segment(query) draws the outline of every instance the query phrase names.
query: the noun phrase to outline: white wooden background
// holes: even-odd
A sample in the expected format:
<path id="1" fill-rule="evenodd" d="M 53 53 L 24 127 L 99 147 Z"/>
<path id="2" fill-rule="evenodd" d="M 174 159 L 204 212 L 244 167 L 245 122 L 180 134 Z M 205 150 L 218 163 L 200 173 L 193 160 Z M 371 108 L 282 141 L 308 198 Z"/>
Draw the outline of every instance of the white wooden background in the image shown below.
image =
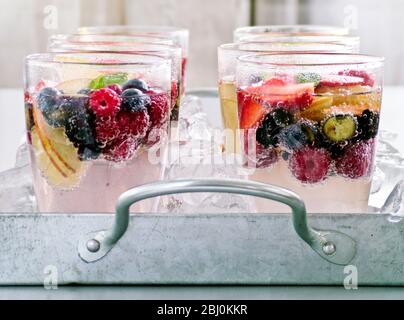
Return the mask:
<path id="1" fill-rule="evenodd" d="M 191 33 L 190 52 L 189 87 L 210 86 L 216 85 L 216 47 L 221 43 L 232 41 L 232 31 L 235 27 L 249 24 L 250 0 L 0 0 L 0 87 L 20 87 L 22 83 L 22 59 L 26 54 L 44 51 L 46 47 L 46 40 L 50 34 L 72 32 L 78 27 L 83 25 L 140 24 L 176 25 L 189 28 Z M 341 25 L 349 25 L 362 39 L 362 52 L 386 56 L 385 84 L 404 85 L 404 21 L 403 17 L 404 7 L 404 0 L 256 0 L 256 24 L 288 24 L 301 23 Z M 56 23 L 49 11 L 56 7 L 57 16 Z"/>

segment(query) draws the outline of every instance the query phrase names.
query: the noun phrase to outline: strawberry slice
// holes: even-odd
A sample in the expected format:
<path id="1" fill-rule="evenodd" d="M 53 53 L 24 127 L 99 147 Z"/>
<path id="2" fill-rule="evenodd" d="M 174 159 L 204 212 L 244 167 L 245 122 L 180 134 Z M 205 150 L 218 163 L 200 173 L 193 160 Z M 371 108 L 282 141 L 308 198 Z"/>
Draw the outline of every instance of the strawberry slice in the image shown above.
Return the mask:
<path id="1" fill-rule="evenodd" d="M 375 82 L 375 78 L 373 74 L 370 74 L 363 70 L 346 70 L 338 72 L 339 75 L 344 75 L 354 77 L 358 77 L 363 79 L 363 84 L 368 86 L 373 87 Z"/>
<path id="2" fill-rule="evenodd" d="M 273 77 L 263 82 L 263 86 L 282 86 L 286 85 L 286 83 L 283 79 L 275 77 Z"/>
<path id="3" fill-rule="evenodd" d="M 324 86 L 332 87 L 343 86 L 351 86 L 360 85 L 364 83 L 364 79 L 360 77 L 355 76 L 341 75 L 326 75 L 328 76 L 323 76 L 319 84 L 319 85 Z"/>
<path id="4" fill-rule="evenodd" d="M 266 111 L 265 107 L 253 99 L 253 97 L 242 92 L 238 92 L 239 99 L 238 97 L 241 108 L 240 123 L 240 129 L 246 129 L 251 128 L 262 119 Z"/>
<path id="5" fill-rule="evenodd" d="M 264 101 L 274 106 L 281 104 L 286 108 L 292 111 L 296 111 L 304 109 L 310 105 L 313 99 L 314 87 L 313 83 L 304 83 L 300 84 L 290 84 L 282 86 L 267 86 L 263 88 L 262 93 L 264 97 Z"/>

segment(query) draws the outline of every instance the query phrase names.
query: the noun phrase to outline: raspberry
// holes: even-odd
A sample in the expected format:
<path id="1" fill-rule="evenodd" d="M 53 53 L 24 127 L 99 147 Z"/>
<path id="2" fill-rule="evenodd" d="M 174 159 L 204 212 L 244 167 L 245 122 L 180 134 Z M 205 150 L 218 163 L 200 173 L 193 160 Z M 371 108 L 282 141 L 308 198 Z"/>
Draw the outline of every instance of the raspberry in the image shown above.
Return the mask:
<path id="1" fill-rule="evenodd" d="M 119 95 L 123 94 L 122 93 L 122 90 L 120 86 L 116 84 L 110 84 L 112 85 L 108 85 L 107 89 L 108 88 L 112 90 L 118 94 Z"/>
<path id="2" fill-rule="evenodd" d="M 327 175 L 331 163 L 331 159 L 329 153 L 324 149 L 317 149 L 310 147 L 306 147 L 293 153 L 290 159 L 289 164 L 289 168 L 294 176 L 299 180 L 304 183 L 314 183 L 319 182 L 325 179 Z"/>
<path id="3" fill-rule="evenodd" d="M 135 112 L 133 113 L 125 112 L 118 113 L 117 120 L 120 131 L 134 136 L 139 139 L 141 139 L 145 137 L 150 125 L 150 118 L 146 111 L 139 112 Z"/>
<path id="4" fill-rule="evenodd" d="M 90 109 L 94 112 L 97 117 L 110 117 L 116 115 L 120 111 L 120 107 L 122 99 L 116 92 L 109 88 L 103 88 L 95 91 L 90 94 Z"/>
<path id="5" fill-rule="evenodd" d="M 373 87 L 375 80 L 374 81 L 374 76 L 370 74 L 363 70 L 343 70 L 345 71 L 341 71 L 337 74 L 342 75 L 344 75 L 361 78 L 363 79 L 363 85 L 365 85 Z"/>
<path id="6" fill-rule="evenodd" d="M 103 151 L 104 158 L 109 161 L 118 162 L 124 162 L 129 160 L 133 158 L 139 146 L 139 142 L 136 138 L 127 137 L 126 138 L 113 140 L 113 142 L 105 147 Z"/>
<path id="7" fill-rule="evenodd" d="M 168 120 L 169 110 L 170 108 L 169 103 L 169 99 L 168 94 L 163 92 L 159 93 L 149 90 L 147 93 L 150 95 L 151 101 L 150 105 L 148 107 L 148 111 L 150 118 L 152 128 L 159 127 Z"/>
<path id="8" fill-rule="evenodd" d="M 100 118 L 95 121 L 95 134 L 96 140 L 98 143 L 102 148 L 115 139 L 119 133 L 119 126 L 117 120 L 116 122 L 114 118 L 110 118 L 106 117 L 104 118 Z"/>
<path id="9" fill-rule="evenodd" d="M 365 142 L 361 142 L 348 146 L 344 149 L 344 153 L 337 159 L 336 164 L 336 170 L 339 175 L 349 178 L 354 179 L 369 175 L 371 170 L 373 160 L 374 150 L 374 138 Z"/>

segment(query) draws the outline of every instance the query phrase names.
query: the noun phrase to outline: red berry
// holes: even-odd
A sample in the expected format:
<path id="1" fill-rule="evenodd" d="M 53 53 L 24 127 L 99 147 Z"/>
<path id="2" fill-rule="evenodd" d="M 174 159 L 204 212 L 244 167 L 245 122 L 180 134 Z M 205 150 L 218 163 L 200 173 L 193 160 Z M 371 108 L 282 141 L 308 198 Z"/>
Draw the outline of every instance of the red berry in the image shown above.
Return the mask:
<path id="1" fill-rule="evenodd" d="M 334 75 L 330 74 L 332 75 L 323 76 L 319 84 L 321 86 L 333 87 L 342 86 L 351 86 L 360 85 L 364 82 L 363 78 L 351 75 L 341 74 L 337 75 Z"/>
<path id="2" fill-rule="evenodd" d="M 110 117 L 116 115 L 120 111 L 120 107 L 122 99 L 116 92 L 109 88 L 102 88 L 95 91 L 90 94 L 90 107 L 97 117 Z"/>
<path id="3" fill-rule="evenodd" d="M 101 148 L 105 147 L 105 146 L 117 137 L 119 133 L 119 126 L 117 120 L 116 122 L 114 118 L 104 117 L 106 118 L 100 118 L 95 121 L 95 133 L 96 141 L 100 144 Z"/>
<path id="4" fill-rule="evenodd" d="M 243 89 L 238 92 L 238 99 L 240 114 L 240 129 L 248 129 L 254 127 L 256 127 L 261 120 L 264 116 L 267 111 L 265 107 L 260 102 L 256 101 L 255 97 L 245 92 Z"/>
<path id="5" fill-rule="evenodd" d="M 172 107 L 175 106 L 178 96 L 178 83 L 176 81 L 172 81 L 171 86 L 171 105 Z"/>
<path id="6" fill-rule="evenodd" d="M 373 139 L 363 142 L 359 142 L 350 146 L 346 147 L 343 154 L 337 159 L 336 164 L 336 170 L 339 175 L 349 178 L 354 179 L 365 176 L 370 175 L 373 161 L 374 152 L 374 148 L 375 144 Z"/>
<path id="7" fill-rule="evenodd" d="M 289 103 L 289 108 L 287 108 L 291 111 L 301 111 L 305 109 L 310 106 L 313 101 L 313 96 L 312 92 L 306 91 L 297 95 L 295 99 L 294 103 Z"/>
<path id="8" fill-rule="evenodd" d="M 121 132 L 125 132 L 127 134 L 135 137 L 141 139 L 145 137 L 150 125 L 150 118 L 146 110 L 145 111 L 135 112 L 122 112 L 117 115 L 117 122 Z"/>
<path id="9" fill-rule="evenodd" d="M 125 137 L 127 138 L 116 139 L 110 144 L 106 146 L 103 150 L 103 154 L 105 159 L 109 161 L 118 162 L 122 162 L 127 161 L 133 158 L 139 146 L 139 142 L 137 139 L 130 137 Z"/>
<path id="10" fill-rule="evenodd" d="M 287 82 L 280 78 L 276 77 L 273 77 L 269 79 L 265 81 L 264 81 L 262 85 L 265 86 L 283 86 L 287 84 Z"/>
<path id="11" fill-rule="evenodd" d="M 150 118 L 151 124 L 151 128 L 158 127 L 167 121 L 169 117 L 170 103 L 169 97 L 167 93 L 163 92 L 159 93 L 150 90 L 146 93 L 150 94 L 151 102 L 147 107 Z"/>
<path id="12" fill-rule="evenodd" d="M 329 170 L 331 162 L 331 158 L 328 152 L 324 149 L 317 149 L 310 147 L 306 147 L 293 153 L 290 159 L 289 164 L 289 168 L 294 176 L 299 180 L 304 183 L 314 183 L 319 182 L 325 179 Z"/>
<path id="13" fill-rule="evenodd" d="M 46 85 L 46 84 L 44 80 L 40 80 L 36 85 L 35 88 L 35 92 L 39 92 L 40 91 L 47 86 Z"/>
<path id="14" fill-rule="evenodd" d="M 374 76 L 370 74 L 363 70 L 343 70 L 345 71 L 341 71 L 337 74 L 341 75 L 345 75 L 354 77 L 358 77 L 363 79 L 363 85 L 365 85 L 373 87 L 375 80 L 374 81 Z"/>
<path id="15" fill-rule="evenodd" d="M 112 90 L 118 94 L 119 95 L 123 94 L 122 93 L 122 90 L 120 86 L 116 84 L 110 84 L 112 85 L 108 85 L 107 89 L 108 88 Z"/>

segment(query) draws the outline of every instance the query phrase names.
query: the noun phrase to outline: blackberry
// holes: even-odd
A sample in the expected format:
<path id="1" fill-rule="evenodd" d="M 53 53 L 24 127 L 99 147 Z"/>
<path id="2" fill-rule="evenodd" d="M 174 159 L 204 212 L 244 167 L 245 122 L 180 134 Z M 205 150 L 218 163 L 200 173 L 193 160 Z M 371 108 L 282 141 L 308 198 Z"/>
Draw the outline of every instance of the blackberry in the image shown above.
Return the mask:
<path id="1" fill-rule="evenodd" d="M 367 109 L 362 112 L 362 115 L 357 118 L 358 124 L 358 139 L 361 140 L 367 140 L 373 138 L 377 135 L 379 123 L 379 114 L 368 109 Z"/>
<path id="2" fill-rule="evenodd" d="M 265 147 L 276 146 L 279 144 L 279 140 L 278 136 L 281 130 L 286 127 L 293 123 L 293 116 L 288 112 L 281 108 L 279 108 L 272 111 L 266 115 L 261 125 L 256 132 L 256 139 L 259 143 Z"/>
<path id="3" fill-rule="evenodd" d="M 86 146 L 95 149 L 96 143 L 90 122 L 90 117 L 85 113 L 78 113 L 69 117 L 65 124 L 65 130 L 66 134 L 69 139 L 74 145 L 74 146 L 78 148 Z"/>

